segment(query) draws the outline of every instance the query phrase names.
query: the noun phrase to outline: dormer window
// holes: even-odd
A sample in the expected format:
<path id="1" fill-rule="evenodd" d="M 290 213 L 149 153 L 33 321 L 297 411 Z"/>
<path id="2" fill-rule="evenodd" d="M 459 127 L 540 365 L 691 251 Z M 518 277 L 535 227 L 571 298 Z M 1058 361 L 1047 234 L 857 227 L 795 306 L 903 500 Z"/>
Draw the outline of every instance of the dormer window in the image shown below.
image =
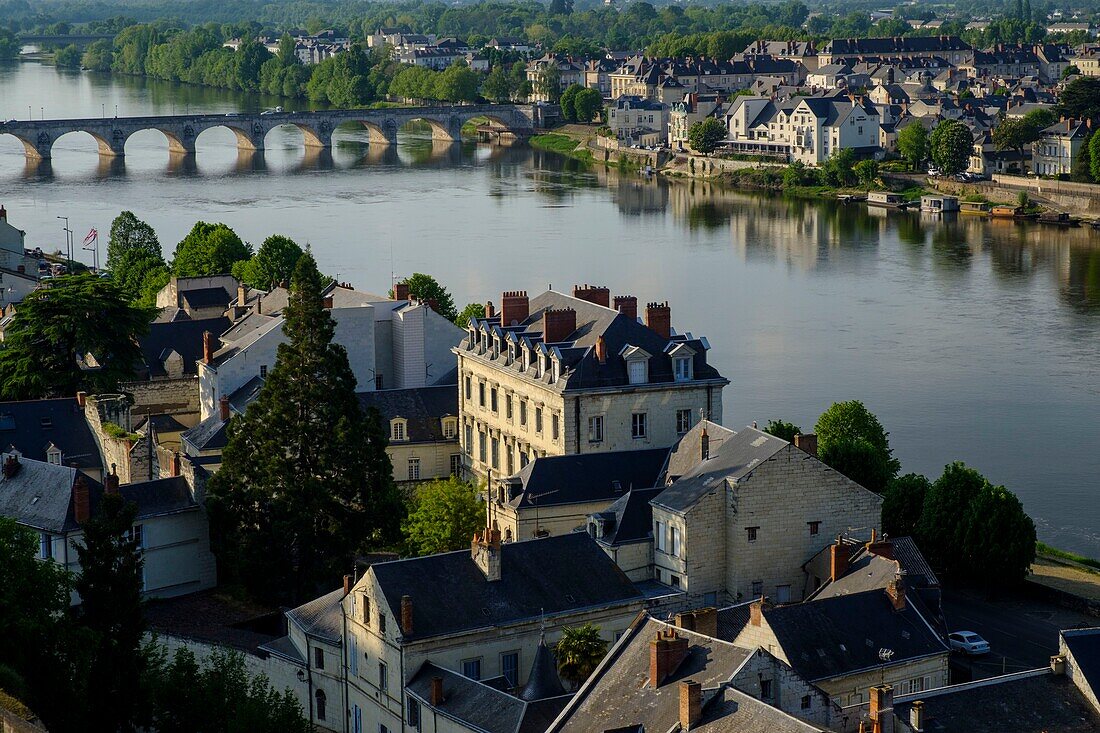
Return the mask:
<path id="1" fill-rule="evenodd" d="M 693 378 L 692 367 L 692 359 L 685 356 L 673 358 L 675 381 L 680 382 L 689 381 Z"/>
<path id="2" fill-rule="evenodd" d="M 560 360 L 556 358 L 553 358 L 552 363 L 553 367 L 552 370 L 551 381 L 552 383 L 556 382 L 560 379 L 561 373 L 561 367 Z"/>
<path id="3" fill-rule="evenodd" d="M 500 340 L 499 335 L 494 335 L 493 342 L 493 353 L 492 355 L 494 359 L 499 357 L 501 349 L 501 344 Z"/>
<path id="4" fill-rule="evenodd" d="M 47 451 L 47 462 L 56 465 L 61 465 L 62 459 L 62 454 L 61 450 L 51 443 Z"/>
<path id="5" fill-rule="evenodd" d="M 442 423 L 443 437 L 448 440 L 453 440 L 457 434 L 457 418 L 445 418 Z"/>
<path id="6" fill-rule="evenodd" d="M 633 359 L 628 362 L 628 375 L 630 384 L 645 384 L 648 380 L 647 376 L 648 366 L 648 361 L 644 359 Z"/>
<path id="7" fill-rule="evenodd" d="M 514 344 L 509 343 L 507 353 L 506 365 L 510 365 L 514 362 L 515 358 L 515 348 Z"/>
<path id="8" fill-rule="evenodd" d="M 542 379 L 544 375 L 546 367 L 545 364 L 545 357 L 541 354 L 537 356 L 536 367 L 536 376 L 538 379 Z"/>
<path id="9" fill-rule="evenodd" d="M 391 420 L 391 429 L 390 440 L 394 442 L 399 442 L 408 440 L 407 427 L 407 420 L 400 418 Z"/>
<path id="10" fill-rule="evenodd" d="M 530 358 L 528 348 L 525 346 L 521 348 L 520 369 L 521 372 L 525 372 L 528 366 Z"/>

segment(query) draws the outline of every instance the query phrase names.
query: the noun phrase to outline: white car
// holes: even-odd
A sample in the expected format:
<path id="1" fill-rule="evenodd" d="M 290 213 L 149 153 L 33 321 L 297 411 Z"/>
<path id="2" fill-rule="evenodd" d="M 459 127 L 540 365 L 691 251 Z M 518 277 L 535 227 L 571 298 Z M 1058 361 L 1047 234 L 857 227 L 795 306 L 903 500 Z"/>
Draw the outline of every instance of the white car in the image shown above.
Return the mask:
<path id="1" fill-rule="evenodd" d="M 968 655 L 975 656 L 986 654 L 990 651 L 990 647 L 989 643 L 976 633 L 969 631 L 957 631 L 949 634 L 948 638 L 951 649 Z"/>

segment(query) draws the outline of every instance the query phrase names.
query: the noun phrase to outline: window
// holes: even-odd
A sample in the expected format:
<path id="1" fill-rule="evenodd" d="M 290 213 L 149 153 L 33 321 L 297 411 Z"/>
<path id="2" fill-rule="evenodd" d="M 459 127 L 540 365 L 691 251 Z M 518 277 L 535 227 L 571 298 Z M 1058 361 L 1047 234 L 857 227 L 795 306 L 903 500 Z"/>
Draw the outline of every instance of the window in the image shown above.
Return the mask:
<path id="1" fill-rule="evenodd" d="M 407 471 L 409 481 L 416 481 L 420 479 L 420 458 L 416 457 L 408 458 Z"/>
<path id="2" fill-rule="evenodd" d="M 791 585 L 779 585 L 776 589 L 776 601 L 779 603 L 791 603 Z"/>
<path id="3" fill-rule="evenodd" d="M 560 380 L 560 361 L 556 357 L 553 361 L 553 368 L 551 378 L 551 382 L 556 382 Z"/>
<path id="4" fill-rule="evenodd" d="M 645 439 L 647 436 L 647 413 L 634 413 L 632 416 L 632 438 L 637 439 Z"/>
<path id="5" fill-rule="evenodd" d="M 369 627 L 371 622 L 370 620 L 371 602 L 370 598 L 364 594 L 362 597 L 362 622 L 364 625 Z"/>
<path id="6" fill-rule="evenodd" d="M 383 691 L 388 691 L 388 670 L 387 665 L 383 662 L 378 662 L 379 685 L 379 689 Z"/>
<path id="7" fill-rule="evenodd" d="M 763 586 L 762 581 L 758 580 L 752 582 L 751 589 L 751 595 L 753 599 L 758 598 L 762 596 L 762 592 Z"/>
<path id="8" fill-rule="evenodd" d="M 811 536 L 819 534 L 821 521 L 810 521 L 808 523 L 809 533 Z"/>
<path id="9" fill-rule="evenodd" d="M 384 387 L 384 375 L 379 373 L 380 374 L 376 374 L 374 382 L 376 390 L 382 390 Z"/>
<path id="10" fill-rule="evenodd" d="M 324 651 L 320 648 L 314 648 L 314 667 L 319 670 L 324 670 Z"/>
<path id="11" fill-rule="evenodd" d="M 479 382 L 479 406 L 484 408 L 486 404 L 486 386 L 484 382 Z"/>
<path id="12" fill-rule="evenodd" d="M 807 710 L 811 709 L 812 705 L 812 699 L 811 695 L 804 695 L 801 699 L 800 709 Z"/>
<path id="13" fill-rule="evenodd" d="M 450 475 L 460 477 L 463 472 L 463 463 L 461 454 L 451 454 L 449 463 L 450 469 Z"/>
<path id="14" fill-rule="evenodd" d="M 511 420 L 513 419 L 513 398 L 511 394 L 507 394 L 505 400 L 505 413 L 506 419 Z"/>
<path id="15" fill-rule="evenodd" d="M 420 711 L 419 702 L 410 696 L 408 699 L 407 708 L 407 722 L 410 727 L 418 728 L 420 724 Z"/>
<path id="16" fill-rule="evenodd" d="M 498 389 L 494 386 L 490 391 L 490 407 L 493 412 L 498 412 Z"/>
<path id="17" fill-rule="evenodd" d="M 62 459 L 62 452 L 55 447 L 52 447 L 47 453 L 47 462 L 54 465 L 61 465 Z"/>
<path id="18" fill-rule="evenodd" d="M 475 680 L 481 680 L 481 658 L 462 660 L 462 674 L 468 678 Z"/>
<path id="19" fill-rule="evenodd" d="M 326 720 L 326 705 L 327 699 L 323 690 L 318 689 L 315 694 L 316 704 L 316 716 L 318 720 Z"/>
<path id="20" fill-rule="evenodd" d="M 666 537 L 665 524 L 658 520 L 655 524 L 654 535 L 655 539 L 656 549 L 663 552 L 666 550 Z"/>
<path id="21" fill-rule="evenodd" d="M 48 533 L 42 532 L 40 535 L 40 540 L 39 559 L 50 559 L 52 556 L 52 541 L 50 536 Z"/>
<path id="22" fill-rule="evenodd" d="M 603 416 L 591 416 L 588 421 L 588 440 L 592 443 L 599 443 L 603 441 L 604 433 L 604 427 Z"/>
<path id="23" fill-rule="evenodd" d="M 259 375 L 261 379 L 266 379 L 268 368 L 266 364 L 260 366 L 259 371 Z"/>
<path id="24" fill-rule="evenodd" d="M 772 680 L 761 679 L 760 684 L 761 698 L 767 700 L 772 699 Z"/>
<path id="25" fill-rule="evenodd" d="M 670 526 L 671 542 L 671 555 L 675 557 L 679 557 L 681 553 L 681 539 L 680 528 L 676 526 Z"/>
<path id="26" fill-rule="evenodd" d="M 406 424 L 404 420 L 395 420 L 391 422 L 391 441 L 404 441 L 407 439 Z"/>
<path id="27" fill-rule="evenodd" d="M 519 651 L 509 651 L 501 654 L 501 674 L 505 677 L 508 682 L 509 686 L 514 687 L 518 686 Z"/>
<path id="28" fill-rule="evenodd" d="M 359 675 L 358 660 L 358 652 L 357 643 L 355 637 L 351 636 L 350 640 L 349 669 L 351 675 L 356 677 Z"/>
<path id="29" fill-rule="evenodd" d="M 529 457 L 527 451 L 520 451 L 519 455 L 520 469 L 524 468 L 529 462 Z"/>
<path id="30" fill-rule="evenodd" d="M 479 460 L 484 464 L 487 460 L 487 441 L 485 432 L 479 430 L 478 437 Z"/>
<path id="31" fill-rule="evenodd" d="M 757 539 L 759 527 L 746 527 L 747 537 L 748 542 L 755 542 Z"/>
<path id="32" fill-rule="evenodd" d="M 466 452 L 472 455 L 474 449 L 473 442 L 473 431 L 472 426 L 467 424 L 464 429 L 465 437 L 465 448 Z"/>
<path id="33" fill-rule="evenodd" d="M 678 435 L 684 435 L 690 430 L 691 424 L 691 409 L 682 409 L 676 411 L 676 430 Z"/>
<path id="34" fill-rule="evenodd" d="M 674 359 L 674 369 L 675 381 L 679 382 L 692 380 L 692 365 L 690 357 L 678 357 Z"/>
<path id="35" fill-rule="evenodd" d="M 670 574 L 670 585 L 675 588 L 681 588 L 681 580 L 679 576 L 675 574 Z"/>
<path id="36" fill-rule="evenodd" d="M 362 709 L 357 705 L 353 705 L 352 714 L 352 733 L 363 733 L 362 722 Z"/>
<path id="37" fill-rule="evenodd" d="M 647 364 L 645 360 L 637 359 L 629 362 L 628 366 L 629 384 L 644 384 L 647 380 Z"/>
<path id="38" fill-rule="evenodd" d="M 525 400 L 521 400 L 519 404 L 519 422 L 521 426 L 526 426 L 527 422 L 527 404 Z"/>
<path id="39" fill-rule="evenodd" d="M 535 429 L 536 433 L 542 433 L 543 427 L 543 412 L 541 407 L 535 407 Z"/>
<path id="40" fill-rule="evenodd" d="M 509 476 L 515 473 L 514 458 L 514 453 L 510 446 L 506 444 L 505 448 L 506 464 L 506 469 Z"/>
<path id="41" fill-rule="evenodd" d="M 499 439 L 494 436 L 491 440 L 491 465 L 493 469 L 499 468 Z"/>
<path id="42" fill-rule="evenodd" d="M 472 385 L 472 381 L 471 376 L 467 375 L 464 382 L 464 396 L 467 401 L 471 399 Z"/>
<path id="43" fill-rule="evenodd" d="M 654 577 L 656 581 L 661 582 L 662 580 L 662 570 L 658 567 L 654 569 Z"/>
<path id="44" fill-rule="evenodd" d="M 383 611 L 379 611 L 378 616 L 378 624 L 380 634 L 385 634 L 386 630 L 386 617 Z"/>
<path id="45" fill-rule="evenodd" d="M 551 419 L 552 429 L 552 439 L 556 441 L 559 439 L 559 417 L 556 413 L 553 414 Z"/>
<path id="46" fill-rule="evenodd" d="M 444 438 L 450 440 L 455 438 L 457 431 L 457 421 L 453 419 L 447 419 L 443 421 L 443 434 Z"/>

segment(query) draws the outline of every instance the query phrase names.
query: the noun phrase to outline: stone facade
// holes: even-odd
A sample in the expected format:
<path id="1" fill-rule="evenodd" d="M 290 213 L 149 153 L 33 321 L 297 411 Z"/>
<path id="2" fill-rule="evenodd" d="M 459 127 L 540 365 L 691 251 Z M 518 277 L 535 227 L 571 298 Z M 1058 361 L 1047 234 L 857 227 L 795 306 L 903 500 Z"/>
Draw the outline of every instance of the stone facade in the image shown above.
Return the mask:
<path id="1" fill-rule="evenodd" d="M 164 414 L 171 415 L 184 424 L 190 426 L 198 422 L 200 416 L 199 381 L 197 376 L 182 375 L 180 376 L 146 381 L 122 383 L 119 388 L 133 398 L 132 413 L 136 415 L 147 415 Z"/>
<path id="2" fill-rule="evenodd" d="M 127 395 L 98 395 L 87 397 L 85 401 L 85 418 L 100 449 L 105 469 L 114 467 L 121 483 L 129 483 L 156 478 L 151 441 L 143 439 L 140 435 L 131 433 L 132 428 L 131 405 Z M 109 422 L 127 433 L 120 437 L 109 433 L 106 427 Z"/>

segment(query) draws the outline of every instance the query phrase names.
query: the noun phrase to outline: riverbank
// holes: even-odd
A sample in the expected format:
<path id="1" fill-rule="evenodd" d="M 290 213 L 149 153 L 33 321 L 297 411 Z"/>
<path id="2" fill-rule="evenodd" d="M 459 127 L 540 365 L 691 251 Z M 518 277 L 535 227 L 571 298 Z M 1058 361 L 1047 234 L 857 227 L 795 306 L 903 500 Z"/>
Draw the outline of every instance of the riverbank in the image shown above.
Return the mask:
<path id="1" fill-rule="evenodd" d="M 532 136 L 528 140 L 529 145 L 534 148 L 558 154 L 590 164 L 595 162 L 594 156 L 584 140 L 579 140 L 571 134 L 555 131 Z"/>

